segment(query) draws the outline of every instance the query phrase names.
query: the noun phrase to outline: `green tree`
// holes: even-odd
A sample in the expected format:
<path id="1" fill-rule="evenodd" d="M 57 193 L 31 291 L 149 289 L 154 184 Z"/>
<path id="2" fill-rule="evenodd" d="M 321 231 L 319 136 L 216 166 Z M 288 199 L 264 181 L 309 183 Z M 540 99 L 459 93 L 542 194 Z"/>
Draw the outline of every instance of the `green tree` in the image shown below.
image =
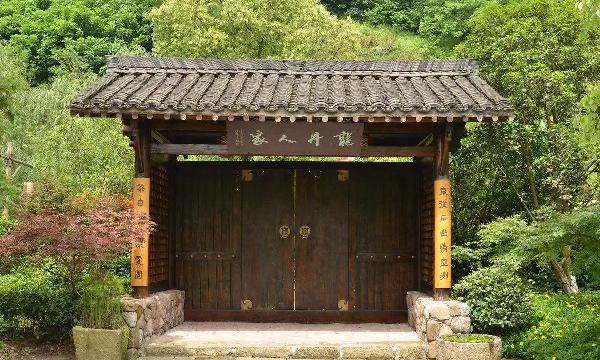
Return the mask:
<path id="1" fill-rule="evenodd" d="M 468 33 L 468 21 L 476 11 L 490 1 L 488 0 L 426 0 L 422 8 L 421 18 L 418 29 L 418 33 L 426 37 L 437 44 L 446 47 L 451 47 L 465 40 Z"/>
<path id="2" fill-rule="evenodd" d="M 75 94 L 96 78 L 91 74 L 83 75 L 71 74 L 54 80 L 51 84 L 42 85 L 20 93 L 15 100 L 16 111 L 14 121 L 9 131 L 21 134 L 20 138 L 15 143 L 15 150 L 33 165 L 34 170 L 27 174 L 31 180 L 39 181 L 62 193 L 74 195 L 89 192 L 97 195 L 124 194 L 129 193 L 133 162 L 131 150 L 128 145 L 128 140 L 122 134 L 120 122 L 113 119 L 71 117 L 68 112 L 68 102 Z"/>
<path id="3" fill-rule="evenodd" d="M 536 209 L 548 206 L 562 213 L 567 213 L 590 197 L 583 186 L 586 178 L 586 156 L 577 139 L 577 130 L 571 119 L 579 112 L 579 102 L 585 93 L 586 85 L 600 77 L 600 39 L 597 29 L 583 34 L 583 14 L 570 1 L 540 0 L 528 0 L 503 4 L 492 2 L 480 10 L 469 22 L 469 34 L 465 42 L 457 46 L 456 55 L 463 57 L 472 57 L 480 60 L 482 75 L 501 93 L 507 96 L 515 107 L 516 122 L 494 126 L 494 130 L 479 125 L 471 128 L 471 135 L 477 142 L 466 139 L 463 143 L 467 145 L 455 154 L 453 161 L 456 189 L 457 218 L 468 219 L 470 224 L 457 222 L 457 244 L 477 241 L 474 229 L 497 216 L 506 216 L 512 212 L 524 214 L 530 222 L 537 222 Z M 567 247 L 556 250 L 565 257 L 558 262 L 569 264 L 570 251 Z M 471 195 L 468 190 L 478 187 L 478 191 Z M 507 206 L 493 208 L 499 202 Z M 481 159 L 493 159 L 493 163 Z M 505 185 L 496 190 L 500 183 Z"/>
<path id="4" fill-rule="evenodd" d="M 168 0 L 151 13 L 154 26 L 155 53 L 162 55 L 228 58 L 251 57 L 258 58 L 281 57 L 347 57 L 356 52 L 360 32 L 351 22 L 338 20 L 327 12 L 316 0 L 288 1 L 253 0 L 249 1 L 227 0 L 223 1 L 209 0 L 202 1 L 182 0 Z"/>
<path id="5" fill-rule="evenodd" d="M 25 51 L 31 79 L 35 84 L 46 81 L 64 66 L 75 66 L 98 72 L 104 67 L 104 55 L 122 52 L 147 52 L 151 50 L 151 24 L 146 15 L 156 0 L 109 0 L 105 1 L 89 0 L 0 0 L 0 38 Z"/>
<path id="6" fill-rule="evenodd" d="M 587 156 L 586 162 L 588 191 L 594 193 L 594 199 L 600 199 L 600 100 L 600 84 L 589 85 L 586 95 L 581 102 L 583 112 L 573 120 L 578 130 L 577 133 L 578 141 L 584 152 Z"/>
<path id="7" fill-rule="evenodd" d="M 419 24 L 423 15 L 422 13 L 426 0 L 355 0 L 351 1 L 337 0 L 326 0 L 321 2 L 333 13 L 339 16 L 348 16 L 358 21 L 365 22 L 374 25 L 385 25 L 390 26 L 396 30 L 404 31 L 408 31 L 416 34 L 419 28 Z"/>
<path id="8" fill-rule="evenodd" d="M 248 1 L 232 0 L 219 1 L 215 0 L 194 1 L 190 0 L 167 0 L 159 7 L 152 11 L 154 51 L 158 55 L 219 58 L 297 58 L 336 59 L 385 57 L 404 55 L 410 58 L 418 57 L 423 52 L 416 48 L 415 43 L 410 44 L 407 49 L 400 48 L 407 42 L 390 41 L 390 33 L 383 30 L 377 31 L 357 24 L 348 19 L 341 20 L 332 15 L 316 0 L 291 1 L 253 0 Z"/>

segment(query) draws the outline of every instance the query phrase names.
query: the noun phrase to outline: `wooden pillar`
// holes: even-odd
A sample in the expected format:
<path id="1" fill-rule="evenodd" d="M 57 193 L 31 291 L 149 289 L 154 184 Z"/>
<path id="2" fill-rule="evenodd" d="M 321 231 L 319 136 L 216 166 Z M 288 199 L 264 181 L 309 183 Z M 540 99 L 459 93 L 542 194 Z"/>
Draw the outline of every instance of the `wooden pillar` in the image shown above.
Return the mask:
<path id="1" fill-rule="evenodd" d="M 452 124 L 444 124 L 435 135 L 434 170 L 434 210 L 433 214 L 434 218 L 434 279 L 433 283 L 435 300 L 448 300 L 450 295 L 451 281 L 451 188 L 449 178 L 449 144 L 451 140 L 452 130 Z"/>
<path id="2" fill-rule="evenodd" d="M 133 141 L 135 156 L 135 177 L 133 183 L 133 197 L 134 211 L 148 215 L 150 208 L 151 167 L 150 160 L 151 130 L 149 126 L 142 122 L 137 122 L 133 134 Z M 144 240 L 143 242 L 132 245 L 131 263 L 131 282 L 133 289 L 133 294 L 135 298 L 143 298 L 149 296 L 149 234 L 144 234 Z"/>

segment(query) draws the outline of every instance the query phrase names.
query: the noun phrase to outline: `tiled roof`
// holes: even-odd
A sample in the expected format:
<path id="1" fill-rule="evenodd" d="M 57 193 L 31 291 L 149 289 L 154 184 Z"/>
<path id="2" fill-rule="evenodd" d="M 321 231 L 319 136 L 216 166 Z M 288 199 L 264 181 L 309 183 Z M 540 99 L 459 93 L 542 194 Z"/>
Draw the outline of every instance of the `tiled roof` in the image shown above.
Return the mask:
<path id="1" fill-rule="evenodd" d="M 458 116 L 482 118 L 508 117 L 512 115 L 511 105 L 479 76 L 477 62 L 470 60 L 378 61 L 216 60 L 163 58 L 108 57 L 108 69 L 104 76 L 72 100 L 70 106 L 72 113 L 82 115 L 110 113 L 225 115 L 300 116 L 376 116 L 395 117 Z"/>

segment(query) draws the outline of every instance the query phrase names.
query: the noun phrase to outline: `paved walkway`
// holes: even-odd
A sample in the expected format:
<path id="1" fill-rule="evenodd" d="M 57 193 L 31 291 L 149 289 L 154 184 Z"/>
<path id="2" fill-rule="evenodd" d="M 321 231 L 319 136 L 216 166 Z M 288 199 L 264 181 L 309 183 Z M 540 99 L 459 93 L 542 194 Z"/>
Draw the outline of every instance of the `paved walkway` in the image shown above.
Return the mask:
<path id="1" fill-rule="evenodd" d="M 199 345 L 244 345 L 259 346 L 290 345 L 338 345 L 367 344 L 395 344 L 407 342 L 420 342 L 419 336 L 406 324 L 307 324 L 285 323 L 263 323 L 213 322 L 186 322 L 156 339 L 153 344 L 169 344 L 195 347 Z"/>

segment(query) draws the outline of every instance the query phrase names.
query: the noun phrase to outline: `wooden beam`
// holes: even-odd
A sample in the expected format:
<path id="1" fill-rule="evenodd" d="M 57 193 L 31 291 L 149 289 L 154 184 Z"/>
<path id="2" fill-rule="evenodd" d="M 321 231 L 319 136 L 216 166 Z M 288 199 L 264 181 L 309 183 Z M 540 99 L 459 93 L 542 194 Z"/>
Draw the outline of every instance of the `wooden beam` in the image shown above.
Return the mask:
<path id="1" fill-rule="evenodd" d="M 369 146 L 362 149 L 361 156 L 370 157 L 382 156 L 393 157 L 432 157 L 434 154 L 434 148 L 430 146 L 413 146 L 409 147 L 395 146 Z"/>
<path id="2" fill-rule="evenodd" d="M 151 151 L 154 154 L 185 155 L 229 155 L 227 145 L 209 144 L 152 144 Z M 402 147 L 396 146 L 370 146 L 361 150 L 361 156 L 370 157 L 382 156 L 385 157 L 432 157 L 434 154 L 434 148 L 425 146 Z"/>
<path id="3" fill-rule="evenodd" d="M 152 153 L 157 154 L 180 155 L 229 155 L 227 145 L 211 144 L 152 144 L 151 149 Z"/>

